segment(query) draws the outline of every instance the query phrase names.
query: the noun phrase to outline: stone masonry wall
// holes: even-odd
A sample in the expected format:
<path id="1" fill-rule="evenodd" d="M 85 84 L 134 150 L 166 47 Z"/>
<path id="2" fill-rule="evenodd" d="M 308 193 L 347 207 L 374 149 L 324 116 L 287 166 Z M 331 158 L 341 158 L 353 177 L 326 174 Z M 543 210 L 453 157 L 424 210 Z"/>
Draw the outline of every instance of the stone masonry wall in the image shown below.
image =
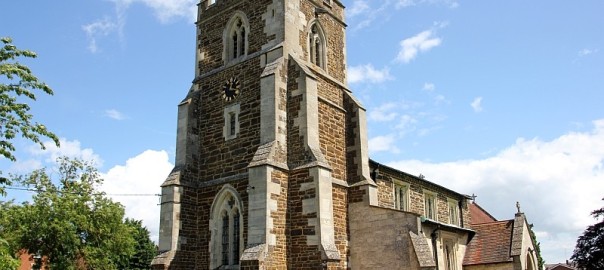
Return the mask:
<path id="1" fill-rule="evenodd" d="M 277 207 L 276 211 L 271 211 L 271 217 L 273 220 L 273 227 L 271 231 L 276 237 L 276 245 L 269 247 L 268 256 L 264 263 L 265 270 L 280 269 L 287 269 L 287 234 L 289 229 L 286 225 L 286 220 L 288 209 L 288 176 L 287 172 L 275 169 L 272 173 L 271 181 L 280 185 L 281 191 L 279 195 L 272 194 L 270 198 L 277 201 Z"/>
<path id="2" fill-rule="evenodd" d="M 339 180 L 345 181 L 346 177 L 346 166 L 345 123 L 345 113 L 337 108 L 325 102 L 319 102 L 319 137 L 321 150 L 332 169 L 332 177 Z"/>
<path id="3" fill-rule="evenodd" d="M 314 226 L 317 220 L 317 212 L 304 212 L 304 200 L 316 198 L 316 190 L 307 168 L 291 172 L 289 179 L 289 191 L 288 200 L 289 200 L 287 221 L 289 230 L 287 243 L 288 253 L 288 269 L 316 269 L 320 265 L 321 259 L 320 253 L 318 245 L 319 241 Z"/>
<path id="4" fill-rule="evenodd" d="M 195 208 L 196 204 L 195 203 L 197 196 L 196 190 L 191 188 L 183 188 L 184 192 L 181 196 L 181 212 L 178 217 L 181 221 L 181 228 L 179 233 L 180 237 L 179 243 L 180 249 L 175 255 L 173 261 L 176 262 L 171 265 L 170 269 L 179 270 L 187 269 L 188 265 L 197 263 L 196 258 L 196 247 L 198 244 L 198 232 L 196 226 Z"/>
<path id="5" fill-rule="evenodd" d="M 310 161 L 310 157 L 307 153 L 306 145 L 299 126 L 295 121 L 299 117 L 302 103 L 304 96 L 299 91 L 299 80 L 301 80 L 300 71 L 297 66 L 293 61 L 290 61 L 287 72 L 288 76 L 287 87 L 287 142 L 288 164 L 290 168 L 294 167 L 294 168 L 306 162 Z"/>
<path id="6" fill-rule="evenodd" d="M 227 23 L 235 13 L 237 11 L 242 11 L 246 16 L 249 21 L 250 31 L 248 34 L 248 56 L 261 50 L 263 45 L 276 37 L 274 36 L 267 36 L 264 31 L 265 22 L 261 15 L 267 11 L 267 6 L 274 2 L 270 0 L 239 1 L 225 0 L 217 0 L 215 4 L 202 11 L 203 19 L 196 24 L 200 29 L 198 48 L 204 56 L 198 65 L 202 74 L 221 68 L 225 64 L 222 58 L 224 49 L 223 38 L 223 33 Z"/>
<path id="7" fill-rule="evenodd" d="M 392 181 L 389 177 L 378 175 L 375 181 L 378 186 L 378 206 L 388 208 L 394 208 L 394 194 L 392 186 Z"/>
<path id="8" fill-rule="evenodd" d="M 364 203 L 354 203 L 349 205 L 350 225 L 350 254 L 351 258 L 350 269 L 360 270 L 367 269 L 420 269 L 418 261 L 413 248 L 409 234 L 410 231 L 418 234 L 417 222 L 418 216 L 412 213 L 397 211 L 390 209 L 369 206 Z"/>
<path id="9" fill-rule="evenodd" d="M 353 114 L 355 111 L 355 104 L 348 98 L 344 98 L 344 107 L 347 113 L 345 121 L 346 135 L 346 169 L 347 173 L 346 180 L 349 184 L 358 182 L 360 179 L 358 166 L 361 165 L 356 161 L 358 152 L 354 149 L 357 143 L 356 137 L 359 136 L 356 131 L 358 123 L 358 119 Z"/>
<path id="10" fill-rule="evenodd" d="M 321 0 L 314 1 L 312 0 L 301 1 L 300 10 L 304 14 L 308 21 L 315 19 L 315 7 L 320 7 L 325 9 L 336 17 L 336 19 L 327 14 L 319 14 L 318 19 L 325 34 L 327 51 L 326 56 L 327 63 L 326 68 L 327 73 L 332 77 L 344 83 L 346 76 L 345 49 L 345 25 L 342 24 L 343 19 L 343 7 L 332 1 L 332 5 L 327 5 Z M 308 37 L 309 33 L 305 31 L 300 31 L 300 43 L 304 51 L 304 59 L 308 62 Z"/>
<path id="11" fill-rule="evenodd" d="M 206 181 L 247 172 L 247 167 L 260 143 L 259 133 L 260 123 L 260 83 L 259 79 L 261 72 L 259 58 L 253 58 L 236 67 L 229 68 L 212 76 L 204 78 L 201 82 L 201 105 L 197 108 L 199 112 L 200 148 L 200 181 Z M 239 120 L 239 134 L 233 139 L 226 141 L 223 132 L 224 122 L 224 108 L 238 103 L 240 107 Z M 227 102 L 222 98 L 223 86 L 230 77 L 238 78 L 241 84 L 241 93 L 233 100 Z"/>
<path id="12" fill-rule="evenodd" d="M 409 203 L 410 201 L 409 211 L 424 216 L 424 192 L 436 193 L 436 207 L 437 221 L 444 223 L 450 223 L 449 216 L 448 198 L 463 202 L 460 213 L 463 219 L 464 227 L 469 228 L 469 210 L 466 197 L 449 190 L 436 185 L 426 180 L 405 174 L 397 173 L 391 171 L 381 166 L 376 181 L 378 185 L 378 196 L 379 206 L 390 208 L 394 208 L 394 198 L 393 181 L 396 180 L 409 184 L 410 188 L 409 193 Z"/>
<path id="13" fill-rule="evenodd" d="M 474 265 L 464 265 L 463 268 L 465 270 L 513 270 L 514 268 L 512 263 L 496 263 L 498 264 L 494 264 Z"/>
<path id="14" fill-rule="evenodd" d="M 341 260 L 333 265 L 329 265 L 331 269 L 347 269 L 347 265 L 349 252 L 349 242 L 348 219 L 348 205 L 347 194 L 348 196 L 347 188 L 340 186 L 334 184 L 332 197 L 333 199 L 333 205 L 335 240 L 335 244 L 340 254 Z"/>

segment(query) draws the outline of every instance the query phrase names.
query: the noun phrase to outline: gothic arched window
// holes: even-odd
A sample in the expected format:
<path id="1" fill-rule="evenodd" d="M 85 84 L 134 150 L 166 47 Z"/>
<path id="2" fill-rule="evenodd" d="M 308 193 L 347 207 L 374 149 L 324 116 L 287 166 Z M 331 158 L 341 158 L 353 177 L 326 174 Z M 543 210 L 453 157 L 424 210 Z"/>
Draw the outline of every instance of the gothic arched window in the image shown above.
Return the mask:
<path id="1" fill-rule="evenodd" d="M 232 61 L 241 57 L 247 55 L 248 45 L 248 37 L 249 27 L 246 19 L 244 14 L 238 11 L 235 16 L 233 16 L 227 25 L 224 38 L 225 44 L 225 58 L 226 62 Z"/>
<path id="2" fill-rule="evenodd" d="M 211 238 L 210 242 L 211 258 L 211 269 L 219 268 L 222 269 L 239 269 L 239 261 L 242 250 L 242 234 L 241 203 L 237 192 L 231 185 L 225 185 L 222 189 L 216 196 L 212 205 L 212 214 L 210 222 Z"/>
<path id="3" fill-rule="evenodd" d="M 325 67 L 325 42 L 325 37 L 321 28 L 317 23 L 313 23 L 311 27 L 309 33 L 308 43 L 309 47 L 309 58 L 310 62 L 324 69 Z"/>

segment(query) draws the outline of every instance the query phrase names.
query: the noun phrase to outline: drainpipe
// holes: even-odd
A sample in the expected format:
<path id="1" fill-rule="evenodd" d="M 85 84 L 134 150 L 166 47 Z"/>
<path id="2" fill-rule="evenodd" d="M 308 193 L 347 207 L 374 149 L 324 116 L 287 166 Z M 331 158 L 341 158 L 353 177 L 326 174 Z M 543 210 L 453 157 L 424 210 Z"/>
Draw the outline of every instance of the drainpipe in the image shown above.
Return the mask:
<path id="1" fill-rule="evenodd" d="M 431 236 L 432 243 L 433 247 L 433 253 L 436 266 L 435 264 L 435 270 L 439 270 L 439 265 L 438 258 L 437 253 L 438 255 L 437 248 L 437 240 L 436 242 L 437 233 L 440 229 L 440 226 L 437 226 L 437 228 L 433 230 L 433 231 L 430 236 Z"/>
<path id="2" fill-rule="evenodd" d="M 464 218 L 462 204 L 462 200 L 463 200 L 465 199 L 463 199 L 461 200 L 459 202 L 458 200 L 458 205 L 460 220 L 460 227 L 465 228 L 464 223 Z M 467 200 L 466 198 L 465 201 L 466 200 Z"/>

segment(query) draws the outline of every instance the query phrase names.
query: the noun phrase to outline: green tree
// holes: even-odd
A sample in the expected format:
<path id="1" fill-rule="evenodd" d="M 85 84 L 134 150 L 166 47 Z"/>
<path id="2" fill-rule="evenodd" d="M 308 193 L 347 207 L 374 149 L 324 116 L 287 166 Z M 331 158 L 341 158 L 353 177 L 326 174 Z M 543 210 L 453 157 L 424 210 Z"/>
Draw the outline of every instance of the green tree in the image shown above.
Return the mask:
<path id="1" fill-rule="evenodd" d="M 144 270 L 151 269 L 151 262 L 154 257 L 156 253 L 155 245 L 150 238 L 150 233 L 147 228 L 142 225 L 142 220 L 127 219 L 125 220 L 125 224 L 130 227 L 132 235 L 136 243 L 135 253 L 129 260 L 127 265 L 121 265 L 118 269 Z"/>
<path id="2" fill-rule="evenodd" d="M 535 249 L 537 257 L 538 263 L 538 269 L 544 269 L 544 266 L 545 262 L 541 255 L 540 248 L 540 242 L 538 242 L 535 234 L 533 230 L 533 224 L 530 224 L 529 227 L 529 232 L 532 239 L 535 244 Z"/>
<path id="3" fill-rule="evenodd" d="M 571 259 L 576 262 L 578 267 L 582 269 L 604 269 L 604 207 L 593 211 L 591 214 L 596 220 L 600 220 L 596 224 L 590 225 L 578 239 Z"/>
<path id="4" fill-rule="evenodd" d="M 59 147 L 59 140 L 57 136 L 51 132 L 43 125 L 33 121 L 33 116 L 29 113 L 30 107 L 26 101 L 36 101 L 35 91 L 38 90 L 50 95 L 54 94 L 51 88 L 36 77 L 27 66 L 22 64 L 16 60 L 20 57 L 33 58 L 37 57 L 36 53 L 28 50 L 21 50 L 12 44 L 12 39 L 7 37 L 0 37 L 0 54 L 0 156 L 15 162 L 16 158 L 12 153 L 16 150 L 12 142 L 16 135 L 20 133 L 22 137 L 26 138 L 40 145 L 41 149 L 46 149 L 40 137 L 40 135 L 51 139 Z M 8 179 L 3 177 L 0 171 L 0 185 L 4 184 L 8 184 Z M 4 189 L 0 186 L 0 195 L 5 195 Z"/>
<path id="5" fill-rule="evenodd" d="M 18 260 L 10 253 L 8 243 L 6 240 L 0 239 L 0 269 L 16 269 L 19 265 L 19 260 Z"/>
<path id="6" fill-rule="evenodd" d="M 16 249 L 9 245 L 10 236 L 15 236 L 7 232 L 7 224 L 11 223 L 13 218 L 18 211 L 18 206 L 14 205 L 11 201 L 5 202 L 0 201 L 0 236 L 5 236 L 9 237 L 9 239 L 0 238 L 0 269 L 14 269 L 19 266 L 19 261 L 16 257 L 16 252 L 12 252 Z"/>
<path id="7" fill-rule="evenodd" d="M 6 238 L 11 245 L 13 254 L 22 248 L 48 259 L 48 266 L 52 269 L 118 269 L 118 265 L 125 265 L 135 252 L 135 242 L 131 233 L 132 229 L 124 222 L 124 210 L 123 206 L 110 200 L 96 188 L 103 183 L 98 172 L 91 164 L 76 159 L 58 158 L 58 173 L 53 173 L 57 179 L 53 179 L 45 169 L 37 170 L 28 175 L 17 177 L 16 181 L 26 185 L 37 192 L 33 197 L 31 202 L 24 202 L 17 213 L 13 212 L 12 220 L 7 224 L 2 224 L 4 234 L 0 236 Z"/>

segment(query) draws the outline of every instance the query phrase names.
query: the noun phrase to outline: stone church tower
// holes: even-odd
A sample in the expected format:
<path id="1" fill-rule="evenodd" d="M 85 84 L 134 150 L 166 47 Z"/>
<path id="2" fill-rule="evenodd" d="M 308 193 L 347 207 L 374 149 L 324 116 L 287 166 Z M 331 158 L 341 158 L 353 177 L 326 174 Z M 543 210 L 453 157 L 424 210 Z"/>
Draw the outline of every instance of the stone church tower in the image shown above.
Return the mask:
<path id="1" fill-rule="evenodd" d="M 370 160 L 368 154 L 365 110 L 353 96 L 346 83 L 346 69 L 344 8 L 340 0 L 202 0 L 198 7 L 195 77 L 191 89 L 178 107 L 177 141 L 175 167 L 162 186 L 159 249 L 160 253 L 152 262 L 153 269 L 362 269 L 411 269 L 434 270 L 491 269 L 535 269 L 534 241 L 528 235 L 528 223 L 520 212 L 514 221 L 497 221 L 485 211 L 475 211 L 470 197 L 429 181 Z M 479 220 L 481 216 L 490 216 L 486 223 Z"/>
<path id="2" fill-rule="evenodd" d="M 177 143 L 175 167 L 162 186 L 161 217 L 159 243 L 160 254 L 153 261 L 153 269 L 348 269 L 350 257 L 348 203 L 353 202 L 366 202 L 377 205 L 377 186 L 371 178 L 367 148 L 365 111 L 347 88 L 346 69 L 344 8 L 340 0 L 201 0 L 198 9 L 195 78 L 188 94 L 178 107 Z"/>

